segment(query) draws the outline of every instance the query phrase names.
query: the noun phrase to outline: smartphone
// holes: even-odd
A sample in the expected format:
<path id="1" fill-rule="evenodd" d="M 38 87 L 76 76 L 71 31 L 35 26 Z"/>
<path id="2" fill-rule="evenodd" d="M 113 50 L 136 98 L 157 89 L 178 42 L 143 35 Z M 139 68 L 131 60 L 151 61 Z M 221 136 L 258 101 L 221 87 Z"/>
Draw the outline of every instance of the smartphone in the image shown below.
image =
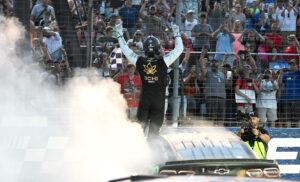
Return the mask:
<path id="1" fill-rule="evenodd" d="M 227 71 L 227 76 L 226 74 L 228 80 L 229 79 L 232 77 L 232 71 Z"/>

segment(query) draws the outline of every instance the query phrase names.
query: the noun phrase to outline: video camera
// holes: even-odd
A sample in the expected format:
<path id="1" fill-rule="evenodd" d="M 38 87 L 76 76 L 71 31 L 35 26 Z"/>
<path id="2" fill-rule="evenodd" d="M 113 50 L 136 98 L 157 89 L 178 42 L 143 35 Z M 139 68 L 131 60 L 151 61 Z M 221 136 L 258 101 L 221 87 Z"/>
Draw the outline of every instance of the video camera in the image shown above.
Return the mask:
<path id="1" fill-rule="evenodd" d="M 251 115 L 251 113 L 244 113 L 240 111 L 238 111 L 237 114 L 237 121 L 241 123 L 241 128 L 245 129 L 246 130 L 251 129 L 251 131 L 254 127 L 250 121 Z"/>

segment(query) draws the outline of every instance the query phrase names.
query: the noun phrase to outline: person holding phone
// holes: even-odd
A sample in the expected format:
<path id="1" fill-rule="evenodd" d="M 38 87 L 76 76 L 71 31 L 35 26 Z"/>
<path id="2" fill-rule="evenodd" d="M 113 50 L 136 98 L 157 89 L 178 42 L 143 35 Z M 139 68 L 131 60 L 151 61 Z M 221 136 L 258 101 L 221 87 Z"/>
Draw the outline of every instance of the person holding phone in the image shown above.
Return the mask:
<path id="1" fill-rule="evenodd" d="M 273 79 L 272 72 L 269 70 L 265 70 L 264 74 L 259 78 L 261 80 L 259 84 L 259 95 L 258 93 L 256 108 L 257 106 L 258 115 L 262 122 L 266 124 L 264 125 L 267 126 L 275 127 L 275 122 L 277 119 L 277 106 L 276 93 L 279 89 L 279 87 L 277 81 Z"/>
<path id="2" fill-rule="evenodd" d="M 206 69 L 206 64 L 204 61 L 204 57 L 208 50 L 206 49 L 202 49 L 202 52 L 199 61 L 200 66 L 201 70 L 200 80 L 203 80 L 204 90 L 204 94 L 206 101 L 206 107 L 208 115 L 208 119 L 214 122 L 214 124 L 221 126 L 223 126 L 223 122 L 225 118 L 226 98 L 226 92 L 225 87 L 226 77 L 223 72 L 219 71 L 219 62 L 215 59 L 213 58 L 209 60 L 210 69 Z"/>

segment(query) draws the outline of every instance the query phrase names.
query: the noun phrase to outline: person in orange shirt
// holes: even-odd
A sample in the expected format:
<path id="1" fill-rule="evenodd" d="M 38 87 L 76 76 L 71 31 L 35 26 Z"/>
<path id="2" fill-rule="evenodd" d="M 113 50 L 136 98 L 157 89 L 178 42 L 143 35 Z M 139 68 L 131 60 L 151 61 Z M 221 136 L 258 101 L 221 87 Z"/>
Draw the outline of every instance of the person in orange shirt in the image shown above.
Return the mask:
<path id="1" fill-rule="evenodd" d="M 127 102 L 127 106 L 128 106 L 127 110 L 128 118 L 132 120 L 134 120 L 136 119 L 137 109 L 139 102 L 139 97 L 142 84 L 141 79 L 140 80 L 139 76 L 135 75 L 135 66 L 132 64 L 128 64 L 126 68 L 128 74 L 124 74 L 119 76 L 118 79 L 118 83 L 122 84 L 121 85 L 121 92 L 124 96 Z"/>
<path id="2" fill-rule="evenodd" d="M 195 68 L 193 67 L 192 67 L 187 77 L 184 78 L 185 90 L 187 98 L 187 101 L 189 113 L 194 114 L 196 114 L 197 106 L 197 104 L 195 96 L 196 92 L 199 92 L 199 89 L 197 81 L 198 79 L 198 75 Z"/>

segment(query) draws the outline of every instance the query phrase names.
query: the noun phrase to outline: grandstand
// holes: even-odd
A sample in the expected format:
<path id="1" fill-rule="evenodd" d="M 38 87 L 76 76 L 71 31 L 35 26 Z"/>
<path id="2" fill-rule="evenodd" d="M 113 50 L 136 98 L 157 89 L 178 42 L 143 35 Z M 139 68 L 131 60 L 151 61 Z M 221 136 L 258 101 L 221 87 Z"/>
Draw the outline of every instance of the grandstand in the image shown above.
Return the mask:
<path id="1" fill-rule="evenodd" d="M 41 80 L 63 87 L 68 78 L 72 77 L 75 67 L 94 67 L 104 78 L 112 78 L 122 84 L 122 92 L 127 100 L 130 111 L 133 115 L 138 104 L 132 104 L 132 99 L 138 100 L 137 91 L 140 87 L 136 83 L 132 84 L 125 79 L 129 72 L 127 68 L 129 63 L 120 51 L 116 37 L 115 26 L 122 21 L 125 38 L 130 48 L 139 55 L 143 56 L 143 40 L 150 34 L 156 35 L 160 40 L 162 48 L 166 54 L 174 48 L 174 39 L 170 25 L 179 19 L 185 51 L 180 58 L 180 68 L 170 68 L 169 85 L 166 92 L 165 115 L 166 124 L 174 116 L 183 124 L 190 120 L 205 119 L 209 120 L 214 124 L 228 127 L 240 125 L 241 113 L 248 113 L 254 110 L 258 111 L 262 122 L 269 127 L 300 127 L 300 74 L 299 67 L 300 35 L 299 0 L 272 0 L 264 1 L 242 0 L 203 0 L 199 1 L 191 0 L 174 1 L 168 0 L 95 0 L 91 1 L 83 0 L 30 0 L 30 42 L 33 61 L 45 70 L 41 74 Z M 0 14 L 9 18 L 14 12 L 24 25 L 29 26 L 29 11 L 18 12 L 27 0 L 3 0 L 0 4 Z M 173 97 L 175 81 L 171 69 L 180 70 L 178 96 Z M 179 102 L 178 112 L 173 112 L 172 106 L 175 100 Z M 180 9 L 181 17 L 176 16 L 176 9 Z"/>

